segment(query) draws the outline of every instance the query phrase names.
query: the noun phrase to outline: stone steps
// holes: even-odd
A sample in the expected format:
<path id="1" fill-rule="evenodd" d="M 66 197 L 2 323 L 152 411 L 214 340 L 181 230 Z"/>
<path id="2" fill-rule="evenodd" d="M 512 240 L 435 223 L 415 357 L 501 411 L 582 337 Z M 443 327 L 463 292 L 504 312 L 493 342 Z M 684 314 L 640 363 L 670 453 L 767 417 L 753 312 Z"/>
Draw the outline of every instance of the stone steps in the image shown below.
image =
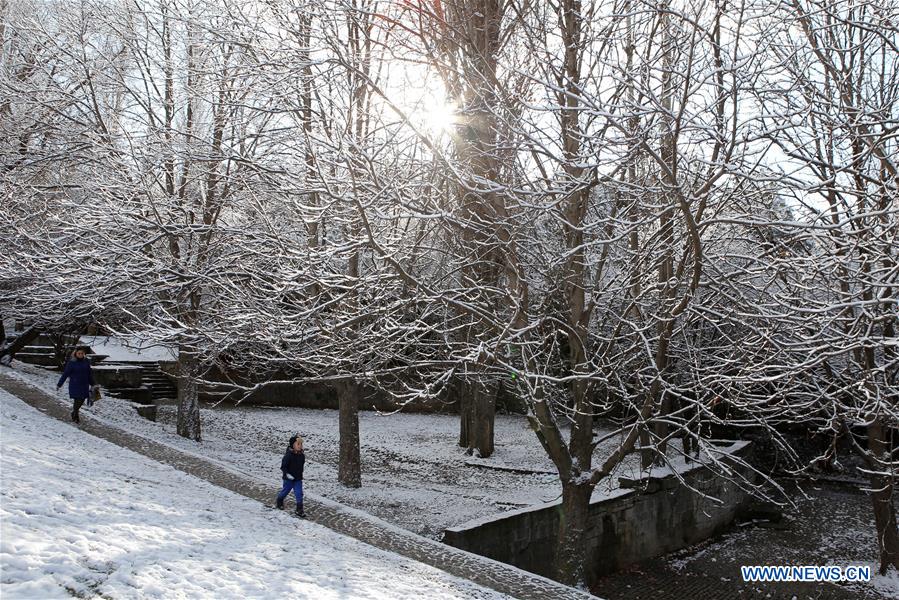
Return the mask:
<path id="1" fill-rule="evenodd" d="M 105 361 L 101 364 L 105 367 L 112 367 L 119 366 L 131 368 L 139 368 L 141 375 L 141 387 L 146 387 L 149 391 L 149 397 L 151 401 L 155 401 L 163 399 L 177 399 L 177 387 L 169 376 L 162 372 L 158 363 L 151 362 Z M 115 394 L 117 390 L 109 390 L 109 394 Z"/>
<path id="2" fill-rule="evenodd" d="M 153 403 L 160 399 L 177 399 L 177 387 L 170 376 L 166 375 L 161 369 L 159 363 L 153 362 L 107 361 L 105 355 L 91 355 L 92 365 L 105 368 L 112 367 L 123 367 L 123 370 L 137 368 L 140 372 L 140 378 L 131 378 L 126 382 L 119 382 L 115 385 L 108 385 L 103 376 L 98 378 L 108 394 L 141 403 Z M 15 358 L 22 362 L 44 367 L 58 367 L 53 337 L 41 333 L 33 342 L 16 353 Z M 7 339 L 8 344 L 17 336 L 13 335 Z"/>
<path id="3" fill-rule="evenodd" d="M 41 366 L 58 367 L 55 352 L 46 352 L 32 351 L 27 348 L 14 354 L 15 359 L 25 363 Z"/>

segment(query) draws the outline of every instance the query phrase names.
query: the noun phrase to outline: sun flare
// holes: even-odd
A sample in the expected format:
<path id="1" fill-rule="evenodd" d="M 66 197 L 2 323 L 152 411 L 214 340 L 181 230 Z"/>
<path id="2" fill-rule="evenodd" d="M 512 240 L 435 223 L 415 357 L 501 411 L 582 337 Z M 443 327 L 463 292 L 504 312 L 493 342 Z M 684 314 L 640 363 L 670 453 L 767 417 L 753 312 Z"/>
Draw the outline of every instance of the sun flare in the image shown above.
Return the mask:
<path id="1" fill-rule="evenodd" d="M 434 134 L 450 133 L 453 129 L 457 121 L 456 105 L 453 103 L 448 103 L 436 101 L 425 108 L 421 114 L 424 127 Z"/>

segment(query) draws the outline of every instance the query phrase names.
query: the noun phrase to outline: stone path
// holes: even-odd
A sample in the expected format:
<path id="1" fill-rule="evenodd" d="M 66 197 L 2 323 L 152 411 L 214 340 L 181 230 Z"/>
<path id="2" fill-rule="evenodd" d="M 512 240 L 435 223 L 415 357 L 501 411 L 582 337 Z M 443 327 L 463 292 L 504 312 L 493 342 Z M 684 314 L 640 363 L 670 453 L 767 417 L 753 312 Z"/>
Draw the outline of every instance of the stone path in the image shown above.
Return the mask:
<path id="1" fill-rule="evenodd" d="M 592 598 L 589 594 L 495 561 L 456 549 L 395 527 L 359 512 L 330 501 L 322 502 L 307 497 L 304 504 L 311 521 L 384 550 L 421 562 L 510 596 L 537 600 Z M 274 489 L 271 482 L 263 483 L 249 476 L 228 470 L 221 465 L 117 428 L 105 425 L 82 412 L 81 430 L 166 464 L 218 486 L 268 505 L 273 504 Z M 0 387 L 51 417 L 69 422 L 71 408 L 51 395 L 6 375 L 0 369 Z"/>

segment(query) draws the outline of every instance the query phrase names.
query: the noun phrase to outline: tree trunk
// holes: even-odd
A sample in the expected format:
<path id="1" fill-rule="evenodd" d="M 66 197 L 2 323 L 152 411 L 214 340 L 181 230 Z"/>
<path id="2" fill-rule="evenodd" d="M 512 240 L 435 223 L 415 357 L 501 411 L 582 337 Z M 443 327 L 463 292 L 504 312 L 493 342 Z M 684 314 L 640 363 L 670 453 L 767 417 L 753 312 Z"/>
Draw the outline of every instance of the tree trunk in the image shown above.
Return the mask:
<path id="1" fill-rule="evenodd" d="M 196 353 L 180 347 L 177 364 L 178 374 L 177 386 L 179 403 L 177 417 L 177 431 L 178 435 L 201 442 L 201 425 L 198 398 L 198 384 L 199 362 Z"/>
<path id="2" fill-rule="evenodd" d="M 876 474 L 871 476 L 872 494 L 872 499 L 880 560 L 880 574 L 885 574 L 891 565 L 899 571 L 899 533 L 897 529 L 896 511 L 893 503 L 894 485 L 892 473 L 888 474 Z M 890 458 L 890 446 L 886 430 L 878 418 L 868 427 L 869 449 L 875 462 L 872 466 L 872 471 L 882 473 L 889 468 Z"/>
<path id="3" fill-rule="evenodd" d="M 355 488 L 361 487 L 361 469 L 359 419 L 358 415 L 360 386 L 352 381 L 338 383 L 337 387 L 339 406 L 339 451 L 338 482 L 345 486 Z"/>
<path id="4" fill-rule="evenodd" d="M 496 395 L 498 390 L 496 385 L 474 381 L 467 380 L 463 383 L 460 404 L 460 432 L 459 445 L 468 449 L 468 453 L 484 458 L 491 456 L 494 451 L 494 431 Z"/>
<path id="5" fill-rule="evenodd" d="M 639 434 L 640 446 L 641 468 L 642 470 L 646 470 L 652 467 L 656 458 L 656 451 L 651 438 L 648 426 L 641 425 Z M 640 405 L 644 404 L 641 400 Z"/>
<path id="6" fill-rule="evenodd" d="M 17 352 L 29 344 L 38 337 L 40 331 L 35 327 L 30 327 L 16 337 L 14 341 L 8 346 L 0 348 L 0 358 L 3 364 L 9 365 Z"/>
<path id="7" fill-rule="evenodd" d="M 77 349 L 78 341 L 80 336 L 76 335 L 64 334 L 57 333 L 49 336 L 52 340 L 54 350 L 55 362 L 60 369 L 64 368 L 71 352 Z"/>
<path id="8" fill-rule="evenodd" d="M 586 565 L 588 557 L 585 544 L 585 534 L 587 529 L 589 512 L 589 503 L 593 487 L 587 484 L 576 485 L 569 482 L 563 482 L 563 491 L 558 538 L 555 556 L 555 567 L 556 579 L 562 583 L 572 586 L 583 586 L 586 582 Z"/>
<path id="9" fill-rule="evenodd" d="M 471 396 L 472 392 L 470 383 L 464 379 L 459 386 L 459 402 L 460 424 L 460 432 L 458 446 L 465 448 L 470 448 L 471 441 L 473 438 L 473 433 L 470 429 L 472 406 L 473 401 Z"/>
<path id="10" fill-rule="evenodd" d="M 666 116 L 665 131 L 662 136 L 659 152 L 661 160 L 668 168 L 662 171 L 659 178 L 664 194 L 662 199 L 668 206 L 659 213 L 659 243 L 662 254 L 658 268 L 658 281 L 660 288 L 660 317 L 657 324 L 658 339 L 655 358 L 656 376 L 650 392 L 658 410 L 658 418 L 653 425 L 653 431 L 658 441 L 653 463 L 664 466 L 669 425 L 665 418 L 671 413 L 671 400 L 661 380 L 669 366 L 669 351 L 673 325 L 673 309 L 678 292 L 676 280 L 673 286 L 675 253 L 675 219 L 676 203 L 672 195 L 679 184 L 674 174 L 677 169 L 677 141 L 675 136 L 674 105 L 675 86 L 672 75 L 675 46 L 667 3 L 659 4 L 659 27 L 668 50 L 662 56 L 663 79 L 661 104 Z"/>

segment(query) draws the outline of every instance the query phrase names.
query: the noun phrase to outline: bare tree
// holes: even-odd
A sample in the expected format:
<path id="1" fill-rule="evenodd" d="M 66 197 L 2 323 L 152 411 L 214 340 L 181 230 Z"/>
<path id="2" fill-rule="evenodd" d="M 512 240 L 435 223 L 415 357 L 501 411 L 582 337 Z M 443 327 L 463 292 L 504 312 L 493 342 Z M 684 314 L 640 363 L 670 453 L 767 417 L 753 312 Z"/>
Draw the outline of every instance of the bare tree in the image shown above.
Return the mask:
<path id="1" fill-rule="evenodd" d="M 253 229 L 244 227 L 253 207 L 253 184 L 268 176 L 270 169 L 257 159 L 268 150 L 268 129 L 273 123 L 267 107 L 271 100 L 253 60 L 256 21 L 235 19 L 228 4 L 166 1 L 157 3 L 109 4 L 86 1 L 56 14 L 52 29 L 32 20 L 28 33 L 39 39 L 39 47 L 51 48 L 61 67 L 44 79 L 49 99 L 64 98 L 62 112 L 41 95 L 24 100 L 67 121 L 69 128 L 53 142 L 70 144 L 62 154 L 39 154 L 53 169 L 52 182 L 63 191 L 47 201 L 59 231 L 83 244 L 91 259 L 61 261 L 54 254 L 72 247 L 56 245 L 53 232 L 35 237 L 25 226 L 16 231 L 25 239 L 37 239 L 43 251 L 25 257 L 19 267 L 40 266 L 41 289 L 60 298 L 74 290 L 60 282 L 60 262 L 80 286 L 92 288 L 97 303 L 109 304 L 119 312 L 105 323 L 115 330 L 137 331 L 154 341 L 178 346 L 179 407 L 178 434 L 201 440 L 197 384 L 203 361 L 213 355 L 235 321 L 228 312 L 243 301 L 241 269 L 250 269 L 255 254 Z M 26 182 L 35 186 L 35 175 Z"/>
<path id="2" fill-rule="evenodd" d="M 866 463 L 876 524 L 881 573 L 891 566 L 899 568 L 899 547 L 894 500 L 897 465 L 893 435 L 899 419 L 896 301 L 896 228 L 899 215 L 899 171 L 895 125 L 899 96 L 899 72 L 896 67 L 897 39 L 895 2 L 819 4 L 796 0 L 783 7 L 774 21 L 779 25 L 772 51 L 779 67 L 760 102 L 769 126 L 769 136 L 784 157 L 785 186 L 798 220 L 780 225 L 783 234 L 774 265 L 789 288 L 776 298 L 789 317 L 777 338 L 782 353 L 791 358 L 789 371 L 778 373 L 791 397 L 787 419 L 806 422 L 821 433 L 836 438 L 846 435 Z M 863 426 L 866 435 L 856 433 Z"/>
<path id="3" fill-rule="evenodd" d="M 726 19 L 724 9 L 678 12 L 668 7 L 627 5 L 634 19 L 622 18 L 621 5 L 567 2 L 557 4 L 417 4 L 409 27 L 427 59 L 451 71 L 460 108 L 450 153 L 432 141 L 430 148 L 460 193 L 448 205 L 390 190 L 412 215 L 429 216 L 445 230 L 469 229 L 472 236 L 436 248 L 442 270 L 411 274 L 370 233 L 367 243 L 413 290 L 446 306 L 442 337 L 452 341 L 444 362 L 418 366 L 442 384 L 471 369 L 498 382 L 514 374 L 515 391 L 526 399 L 535 433 L 558 468 L 563 488 L 562 521 L 556 553 L 556 573 L 562 582 L 583 582 L 586 568 L 583 538 L 592 491 L 619 467 L 644 433 L 647 447 L 666 462 L 666 443 L 673 434 L 698 435 L 687 426 L 704 396 L 685 401 L 670 361 L 670 340 L 683 331 L 685 316 L 699 290 L 703 268 L 702 218 L 728 203 L 740 186 L 722 184 L 739 173 L 745 147 L 737 108 L 747 83 L 736 76 L 741 17 Z M 603 415 L 613 419 L 615 432 L 598 440 L 594 436 L 593 419 Z M 618 56 L 639 54 L 641 65 L 618 61 Z M 676 409 L 671 396 L 690 404 Z M 602 454 L 599 465 L 592 464 L 598 447 Z M 389 100 L 389 89 L 377 92 Z"/>
<path id="4" fill-rule="evenodd" d="M 363 391 L 377 387 L 399 401 L 439 401 L 461 390 L 460 446 L 485 458 L 494 452 L 493 418 L 500 393 L 520 399 L 562 485 L 562 520 L 555 554 L 558 579 L 581 584 L 587 572 L 584 538 L 593 490 L 639 456 L 645 469 L 682 459 L 697 460 L 753 491 L 764 492 L 710 441 L 707 428 L 726 407 L 732 426 L 762 426 L 790 453 L 776 426 L 789 419 L 843 436 L 862 423 L 867 435 L 853 437 L 872 484 L 882 568 L 897 564 L 899 549 L 894 510 L 896 395 L 896 34 L 894 4 L 723 2 L 708 5 L 634 0 L 422 0 L 415 2 L 297 0 L 251 3 L 226 0 L 82 1 L 65 5 L 3 3 L 0 103 L 2 205 L 0 287 L 17 293 L 0 298 L 0 313 L 58 327 L 97 323 L 179 347 L 179 434 L 201 439 L 197 387 L 210 365 L 256 372 L 261 378 L 326 383 L 339 391 L 341 441 L 340 482 L 362 485 L 358 411 Z M 422 121 L 423 104 L 442 105 L 448 121 L 436 129 Z"/>

